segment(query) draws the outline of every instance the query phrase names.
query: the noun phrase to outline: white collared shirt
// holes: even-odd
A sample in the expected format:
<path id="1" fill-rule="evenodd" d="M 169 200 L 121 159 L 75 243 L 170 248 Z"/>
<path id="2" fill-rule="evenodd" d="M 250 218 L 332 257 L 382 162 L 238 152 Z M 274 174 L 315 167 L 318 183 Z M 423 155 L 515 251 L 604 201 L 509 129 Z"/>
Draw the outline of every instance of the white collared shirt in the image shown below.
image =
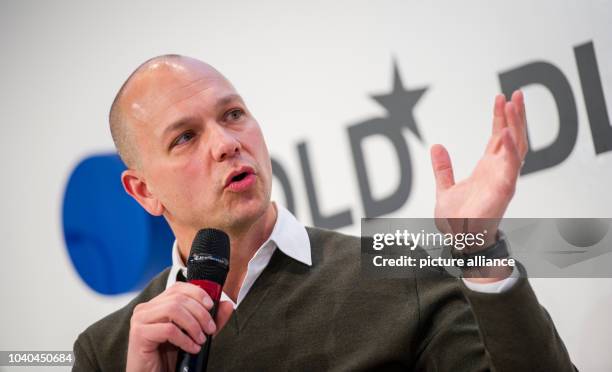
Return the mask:
<path id="1" fill-rule="evenodd" d="M 239 291 L 236 303 L 232 301 L 226 293 L 222 291 L 221 301 L 231 301 L 235 310 L 246 296 L 256 280 L 267 266 L 274 252 L 278 248 L 287 256 L 308 266 L 312 266 L 310 241 L 305 226 L 298 221 L 289 211 L 279 204 L 275 203 L 278 211 L 277 218 L 271 235 L 262 245 L 248 263 L 246 275 Z M 508 278 L 492 283 L 475 283 L 463 279 L 466 286 L 471 290 L 486 293 L 501 293 L 511 288 L 518 279 L 517 271 L 514 267 L 513 274 Z M 187 269 L 180 255 L 177 242 L 175 240 L 172 251 L 172 266 L 168 278 L 166 288 L 174 284 L 179 270 L 187 277 Z"/>

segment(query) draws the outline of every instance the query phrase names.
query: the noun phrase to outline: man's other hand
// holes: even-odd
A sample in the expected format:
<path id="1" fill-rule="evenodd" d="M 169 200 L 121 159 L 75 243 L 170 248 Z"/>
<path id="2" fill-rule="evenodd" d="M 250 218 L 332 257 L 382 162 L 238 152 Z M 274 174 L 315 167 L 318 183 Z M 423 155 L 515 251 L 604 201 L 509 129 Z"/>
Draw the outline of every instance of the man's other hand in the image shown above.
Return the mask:
<path id="1" fill-rule="evenodd" d="M 148 302 L 139 304 L 134 308 L 130 325 L 129 340 L 126 371 L 130 372 L 141 371 L 171 371 L 175 369 L 177 354 L 177 347 L 189 353 L 198 353 L 201 347 L 206 341 L 207 335 L 213 335 L 219 332 L 229 319 L 233 311 L 233 305 L 229 302 L 220 302 L 217 312 L 216 323 L 212 318 L 210 312 L 213 306 L 213 302 L 209 295 L 198 286 L 182 282 L 178 282 Z"/>
<path id="2" fill-rule="evenodd" d="M 443 145 L 432 145 L 431 156 L 436 185 L 436 198 L 435 215 L 437 227 L 443 232 L 455 233 L 462 232 L 482 232 L 487 229 L 487 240 L 483 248 L 495 243 L 497 226 L 514 194 L 521 167 L 528 149 L 524 98 L 521 91 L 514 91 L 511 101 L 506 102 L 504 95 L 498 95 L 494 103 L 492 131 L 485 152 L 468 178 L 456 183 L 450 157 Z M 453 226 L 454 221 L 458 221 L 457 226 Z M 469 219 L 466 227 L 465 219 Z M 462 231 L 467 227 L 468 231 Z"/>

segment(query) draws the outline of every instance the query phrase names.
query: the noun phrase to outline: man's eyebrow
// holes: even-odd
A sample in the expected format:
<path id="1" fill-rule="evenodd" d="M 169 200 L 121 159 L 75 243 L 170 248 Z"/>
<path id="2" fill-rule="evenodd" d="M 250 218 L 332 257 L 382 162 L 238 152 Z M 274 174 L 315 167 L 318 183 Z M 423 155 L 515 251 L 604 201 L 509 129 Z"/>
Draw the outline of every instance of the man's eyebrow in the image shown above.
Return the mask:
<path id="1" fill-rule="evenodd" d="M 224 106 L 234 101 L 237 101 L 242 102 L 242 99 L 240 95 L 233 93 L 234 94 L 229 94 L 223 97 L 218 100 L 217 101 L 215 105 L 218 108 Z"/>
<path id="2" fill-rule="evenodd" d="M 164 129 L 162 133 L 161 138 L 165 138 L 168 134 L 172 132 L 180 129 L 184 127 L 188 126 L 192 123 L 197 120 L 199 120 L 197 117 L 193 116 L 185 116 L 175 121 Z"/>

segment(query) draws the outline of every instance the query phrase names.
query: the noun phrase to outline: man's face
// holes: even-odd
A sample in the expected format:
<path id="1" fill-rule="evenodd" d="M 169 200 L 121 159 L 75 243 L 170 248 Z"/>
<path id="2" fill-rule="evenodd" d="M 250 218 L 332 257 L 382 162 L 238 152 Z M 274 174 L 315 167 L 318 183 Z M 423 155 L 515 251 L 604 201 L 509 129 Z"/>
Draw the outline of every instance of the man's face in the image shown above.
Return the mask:
<path id="1" fill-rule="evenodd" d="M 221 75 L 209 66 L 196 60 L 183 59 L 154 64 L 138 75 L 125 93 L 124 108 L 139 159 L 139 169 L 150 194 L 163 205 L 163 213 L 171 224 L 196 230 L 203 227 L 238 228 L 249 225 L 265 212 L 270 202 L 271 180 L 272 175 L 270 157 L 260 128 L 231 84 Z"/>

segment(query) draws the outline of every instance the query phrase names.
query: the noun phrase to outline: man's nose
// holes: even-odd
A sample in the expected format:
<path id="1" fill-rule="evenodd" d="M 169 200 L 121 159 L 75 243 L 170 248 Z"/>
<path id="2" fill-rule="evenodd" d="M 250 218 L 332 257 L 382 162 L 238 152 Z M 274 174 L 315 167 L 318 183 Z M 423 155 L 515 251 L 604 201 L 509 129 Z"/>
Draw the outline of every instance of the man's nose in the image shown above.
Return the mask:
<path id="1" fill-rule="evenodd" d="M 214 159 L 219 162 L 228 159 L 226 158 L 231 158 L 239 153 L 241 149 L 241 145 L 233 133 L 221 125 L 214 125 L 212 131 L 212 136 L 211 140 L 212 146 L 212 154 Z"/>

